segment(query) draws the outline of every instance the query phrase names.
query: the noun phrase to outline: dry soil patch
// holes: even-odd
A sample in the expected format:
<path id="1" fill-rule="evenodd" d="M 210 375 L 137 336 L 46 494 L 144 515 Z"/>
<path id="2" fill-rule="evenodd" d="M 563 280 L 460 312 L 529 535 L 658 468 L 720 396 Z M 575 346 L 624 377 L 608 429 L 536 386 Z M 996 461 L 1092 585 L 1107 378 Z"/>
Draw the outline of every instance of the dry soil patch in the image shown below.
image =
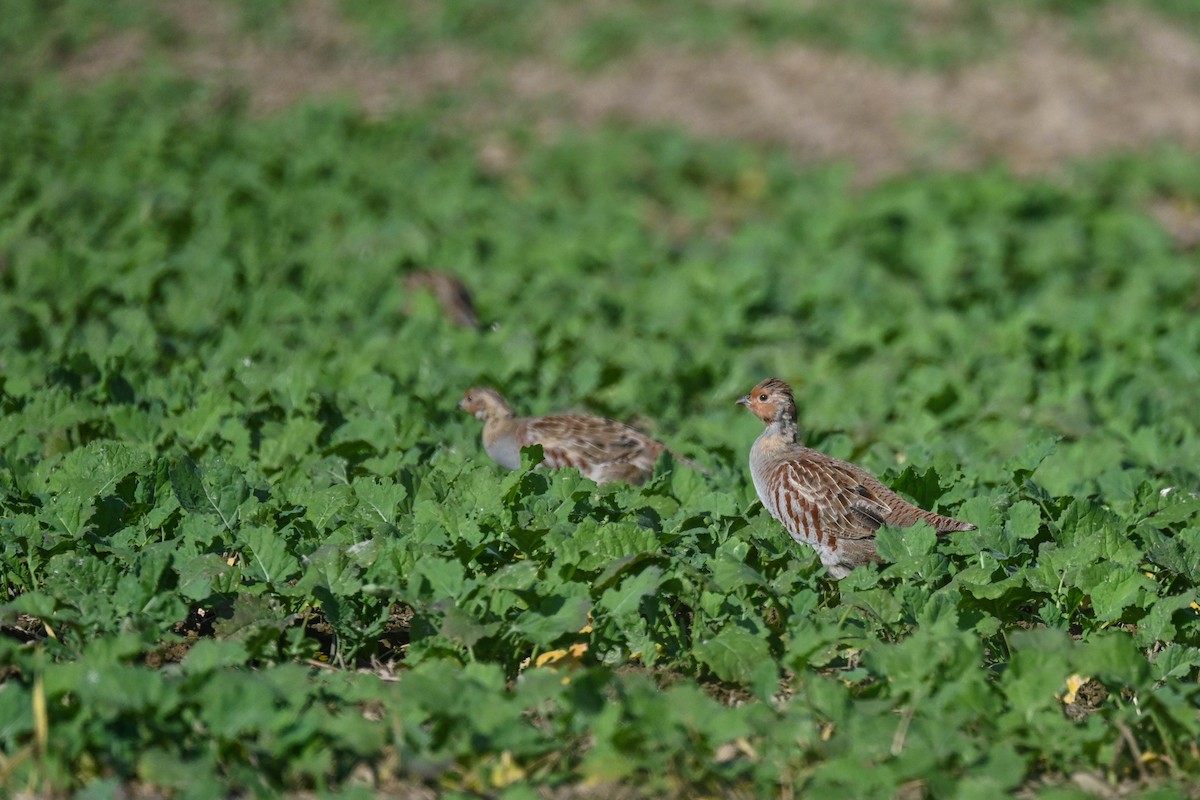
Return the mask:
<path id="1" fill-rule="evenodd" d="M 898 69 L 859 56 L 795 44 L 768 50 L 739 42 L 706 53 L 680 47 L 646 48 L 597 72 L 583 73 L 550 58 L 496 59 L 453 46 L 392 59 L 371 53 L 359 29 L 341 18 L 331 0 L 296 0 L 289 13 L 289 35 L 279 42 L 261 41 L 240 30 L 230 5 L 203 0 L 181 0 L 170 5 L 182 37 L 161 57 L 189 76 L 245 92 L 254 111 L 269 113 L 315 98 L 345 96 L 375 114 L 422 102 L 438 92 L 457 92 L 468 100 L 455 122 L 484 131 L 504 117 L 534 118 L 550 126 L 611 123 L 677 125 L 695 134 L 784 147 L 803 161 L 849 160 L 861 181 L 871 181 L 916 167 L 970 167 L 999 159 L 1019 172 L 1045 171 L 1067 160 L 1170 142 L 1192 147 L 1200 143 L 1200 43 L 1160 18 L 1129 8 L 1113 11 L 1100 21 L 1107 37 L 1120 43 L 1116 53 L 1089 53 L 1055 16 L 1028 15 L 1017 22 L 1013 45 L 1002 56 L 946 72 Z M 144 37 L 127 33 L 96 44 L 64 65 L 71 80 L 86 81 L 135 68 L 146 59 Z"/>

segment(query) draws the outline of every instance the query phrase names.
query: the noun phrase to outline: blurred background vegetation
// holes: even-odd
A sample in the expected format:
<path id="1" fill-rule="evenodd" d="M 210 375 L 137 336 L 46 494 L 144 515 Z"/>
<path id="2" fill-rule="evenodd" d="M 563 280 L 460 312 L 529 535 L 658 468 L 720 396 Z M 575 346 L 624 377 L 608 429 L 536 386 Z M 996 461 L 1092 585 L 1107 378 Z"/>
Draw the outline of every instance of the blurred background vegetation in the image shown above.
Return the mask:
<path id="1" fill-rule="evenodd" d="M 270 0 L 152 3 L 145 0 L 12 0 L 0 32 L 0 65 L 9 77 L 55 76 L 69 86 L 168 75 L 187 76 L 268 114 L 319 98 L 339 97 L 375 113 L 435 105 L 446 123 L 486 134 L 516 120 L 546 136 L 561 128 L 611 123 L 677 127 L 697 135 L 784 148 L 804 162 L 845 160 L 864 183 L 916 167 L 967 167 L 1000 161 L 1019 171 L 1045 171 L 1069 159 L 1174 142 L 1194 145 L 1200 138 L 1195 87 L 1200 71 L 1200 8 L 1187 0 L 862 0 L 855 2 L 628 0 L 598 2 L 475 0 Z M 513 142 L 492 142 L 488 152 L 499 165 L 515 155 Z"/>

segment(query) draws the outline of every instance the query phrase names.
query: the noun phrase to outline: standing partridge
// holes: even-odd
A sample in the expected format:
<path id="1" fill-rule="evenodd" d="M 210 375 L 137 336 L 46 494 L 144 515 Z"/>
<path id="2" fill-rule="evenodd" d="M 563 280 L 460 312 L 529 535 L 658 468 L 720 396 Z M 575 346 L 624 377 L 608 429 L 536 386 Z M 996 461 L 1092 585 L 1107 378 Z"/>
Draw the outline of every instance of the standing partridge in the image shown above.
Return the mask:
<path id="1" fill-rule="evenodd" d="M 752 447 L 749 458 L 752 477 L 759 498 L 771 515 L 781 523 L 795 541 L 813 547 L 833 578 L 843 578 L 857 565 L 879 560 L 874 537 L 881 526 L 909 527 L 924 519 L 940 536 L 949 532 L 975 530 L 975 525 L 949 517 L 930 513 L 906 501 L 865 470 L 802 445 L 799 439 L 792 388 L 777 378 L 767 378 L 739 401 L 767 425 Z"/>
<path id="2" fill-rule="evenodd" d="M 621 422 L 597 416 L 570 413 L 538 417 L 518 417 L 503 397 L 494 389 L 477 387 L 468 390 L 458 405 L 459 409 L 471 413 L 484 422 L 482 438 L 485 450 L 494 461 L 511 470 L 520 468 L 520 449 L 537 443 L 542 446 L 544 459 L 539 466 L 551 468 L 575 467 L 598 484 L 616 480 L 639 484 L 650 476 L 661 453 L 667 449 L 664 444 Z M 671 451 L 675 460 L 703 472 L 703 468 Z"/>

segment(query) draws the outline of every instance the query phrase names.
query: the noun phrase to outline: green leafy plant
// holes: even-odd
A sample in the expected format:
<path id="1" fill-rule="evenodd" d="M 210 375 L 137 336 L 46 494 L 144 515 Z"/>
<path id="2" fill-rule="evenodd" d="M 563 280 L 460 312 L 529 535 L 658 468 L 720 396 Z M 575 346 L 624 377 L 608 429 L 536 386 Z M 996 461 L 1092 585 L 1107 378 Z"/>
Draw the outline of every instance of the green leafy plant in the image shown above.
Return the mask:
<path id="1" fill-rule="evenodd" d="M 1200 197 L 1200 165 L 1191 154 L 1166 152 L 1081 166 L 1069 181 L 1017 179 L 999 170 L 906 178 L 859 192 L 837 171 L 802 171 L 781 157 L 659 132 L 602 130 L 528 142 L 509 175 L 484 169 L 472 138 L 449 131 L 429 109 L 377 119 L 319 106 L 258 120 L 170 80 L 65 93 L 47 83 L 0 81 L 0 144 L 9 174 L 0 192 L 0 529 L 0 773 L 5 785 L 55 793 L 136 785 L 178 796 L 429 786 L 441 791 L 518 797 L 583 781 L 651 796 L 792 790 L 813 795 L 1011 795 L 1084 772 L 1170 791 L 1197 768 L 1200 546 L 1194 270 L 1142 207 L 1154 195 Z M 807 442 L 872 469 L 907 496 L 976 523 L 980 530 L 938 539 L 928 527 L 880 532 L 881 564 L 835 582 L 758 507 L 743 459 L 759 427 L 731 401 L 768 373 L 795 383 Z M 665 459 L 645 486 L 595 485 L 575 471 L 538 471 L 536 447 L 512 473 L 483 457 L 477 423 L 453 407 L 463 388 L 493 382 L 534 412 L 577 406 L 638 422 L 714 472 L 711 478 Z M 410 268 L 449 268 L 473 289 L 484 329 L 460 330 L 402 281 Z"/>

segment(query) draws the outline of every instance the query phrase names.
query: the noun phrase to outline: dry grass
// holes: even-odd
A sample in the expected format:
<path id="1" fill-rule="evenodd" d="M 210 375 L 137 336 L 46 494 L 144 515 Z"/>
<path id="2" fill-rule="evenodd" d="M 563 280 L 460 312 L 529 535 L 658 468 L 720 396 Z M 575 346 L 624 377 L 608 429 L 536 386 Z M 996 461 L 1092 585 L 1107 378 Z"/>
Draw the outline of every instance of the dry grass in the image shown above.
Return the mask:
<path id="1" fill-rule="evenodd" d="M 203 0 L 183 0 L 171 5 L 181 41 L 159 56 L 185 75 L 246 94 L 254 111 L 268 114 L 315 97 L 344 96 L 375 115 L 422 102 L 440 92 L 458 92 L 467 101 L 455 123 L 485 132 L 507 118 L 536 119 L 544 130 L 609 122 L 679 126 L 695 134 L 784 147 L 802 161 L 849 160 L 864 183 L 918 167 L 967 168 L 998 160 L 1023 173 L 1047 171 L 1067 160 L 1168 142 L 1200 145 L 1200 103 L 1194 102 L 1200 79 L 1200 43 L 1163 20 L 1133 8 L 1115 9 L 1097 21 L 1103 36 L 1122 43 L 1118 51 L 1101 55 L 1088 51 L 1058 18 L 1029 14 L 1013 16 L 1006 29 L 1015 43 L 999 57 L 944 72 L 900 70 L 857 55 L 792 44 L 768 51 L 737 43 L 704 53 L 678 48 L 642 49 L 601 71 L 584 74 L 548 57 L 499 61 L 455 46 L 394 59 L 370 53 L 358 28 L 340 18 L 331 0 L 296 0 L 288 14 L 290 35 L 280 42 L 262 42 L 239 29 L 232 6 Z M 135 69 L 150 57 L 144 36 L 123 34 L 99 42 L 61 65 L 68 79 L 84 82 Z M 937 7 L 922 13 L 936 19 Z"/>

